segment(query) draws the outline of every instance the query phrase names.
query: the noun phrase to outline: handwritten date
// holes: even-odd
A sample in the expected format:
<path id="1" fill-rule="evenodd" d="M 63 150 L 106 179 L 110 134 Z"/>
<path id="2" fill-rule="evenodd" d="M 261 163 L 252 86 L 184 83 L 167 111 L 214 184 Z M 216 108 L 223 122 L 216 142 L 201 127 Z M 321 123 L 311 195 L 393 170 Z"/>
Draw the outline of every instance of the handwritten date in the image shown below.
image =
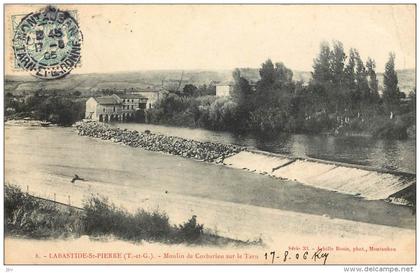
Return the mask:
<path id="1" fill-rule="evenodd" d="M 323 252 L 322 248 L 312 252 L 308 251 L 292 253 L 287 250 L 283 252 L 283 253 L 279 255 L 276 251 L 267 252 L 264 254 L 265 260 L 269 260 L 273 264 L 277 261 L 285 262 L 295 260 L 312 261 L 316 262 L 320 261 L 325 265 L 327 261 L 329 254 L 328 252 Z"/>

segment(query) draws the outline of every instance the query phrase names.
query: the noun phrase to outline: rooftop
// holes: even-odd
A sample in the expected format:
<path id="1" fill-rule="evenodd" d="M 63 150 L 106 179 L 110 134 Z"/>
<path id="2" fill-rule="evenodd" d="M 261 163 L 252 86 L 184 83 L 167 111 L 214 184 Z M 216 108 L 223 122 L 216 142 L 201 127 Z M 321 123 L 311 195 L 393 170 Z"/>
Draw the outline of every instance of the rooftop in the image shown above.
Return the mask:
<path id="1" fill-rule="evenodd" d="M 98 103 L 103 105 L 116 104 L 121 104 L 121 100 L 120 99 L 117 95 L 113 94 L 115 95 L 108 96 L 96 97 L 95 99 Z"/>
<path id="2" fill-rule="evenodd" d="M 157 93 L 161 91 L 162 90 L 152 89 L 146 88 L 148 89 L 141 89 L 133 91 L 133 93 L 137 93 L 148 92 L 152 92 Z"/>
<path id="3" fill-rule="evenodd" d="M 145 97 L 139 94 L 122 94 L 117 96 L 120 98 L 123 99 L 138 99 L 145 98 Z"/>
<path id="4" fill-rule="evenodd" d="M 231 81 L 227 82 L 221 82 L 213 84 L 216 86 L 231 86 L 235 85 L 235 83 Z"/>

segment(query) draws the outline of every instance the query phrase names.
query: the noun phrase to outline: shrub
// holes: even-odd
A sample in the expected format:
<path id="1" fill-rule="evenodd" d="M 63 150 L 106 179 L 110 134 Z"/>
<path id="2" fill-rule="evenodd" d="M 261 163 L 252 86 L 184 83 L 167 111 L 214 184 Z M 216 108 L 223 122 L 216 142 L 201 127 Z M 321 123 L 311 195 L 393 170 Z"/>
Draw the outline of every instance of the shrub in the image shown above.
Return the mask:
<path id="1" fill-rule="evenodd" d="M 195 215 L 193 215 L 188 221 L 183 224 L 179 226 L 179 238 L 190 243 L 197 242 L 200 240 L 203 234 L 203 225 L 198 224 Z"/>
<path id="2" fill-rule="evenodd" d="M 54 95 L 48 96 L 42 95 L 37 92 L 33 95 L 27 97 L 24 102 L 15 102 L 11 105 L 15 108 L 17 113 L 13 114 L 12 117 L 19 118 L 29 116 L 35 119 L 41 120 L 45 120 L 65 126 L 68 126 L 83 118 L 85 111 L 85 100 L 82 98 L 68 98 L 61 96 Z"/>
<path id="3" fill-rule="evenodd" d="M 218 98 L 212 103 L 208 109 L 209 113 L 208 115 L 210 128 L 218 130 L 228 129 L 234 127 L 236 122 L 236 116 L 237 104 L 229 98 L 223 97 L 222 98 Z"/>
<path id="4" fill-rule="evenodd" d="M 75 235 L 79 236 L 83 234 L 96 236 L 101 235 L 113 235 L 117 238 L 138 241 L 143 240 L 170 243 L 191 243 L 196 244 L 200 243 L 223 244 L 229 243 L 244 244 L 249 243 L 221 237 L 208 233 L 204 233 L 202 224 L 198 224 L 195 215 L 186 222 L 178 226 L 170 224 L 168 216 L 164 213 L 157 210 L 150 212 L 139 210 L 135 213 L 131 214 L 109 202 L 107 198 L 96 196 L 92 196 L 85 201 L 84 210 L 78 210 L 46 200 L 39 199 L 22 192 L 18 187 L 5 184 L 5 206 L 6 234 L 15 234 L 27 236 L 33 238 L 43 238 Z"/>
<path id="5" fill-rule="evenodd" d="M 176 236 L 176 229 L 170 225 L 168 216 L 162 212 L 156 211 L 150 213 L 143 210 L 138 210 L 135 214 L 131 214 L 117 207 L 113 204 L 109 202 L 106 198 L 97 196 L 91 196 L 86 202 L 84 207 L 85 213 L 84 219 L 85 231 L 87 235 L 102 235 L 111 234 L 123 239 L 134 240 L 155 240 L 165 241 L 169 240 L 174 236 Z"/>
<path id="6" fill-rule="evenodd" d="M 372 135 L 379 138 L 392 139 L 405 139 L 408 137 L 407 130 L 409 124 L 405 120 L 400 117 L 393 119 L 392 120 L 386 117 L 374 117 L 370 122 L 370 126 L 369 130 L 371 131 Z"/>
<path id="7" fill-rule="evenodd" d="M 83 219 L 85 233 L 89 235 L 105 235 L 110 234 L 123 239 L 139 241 L 140 240 L 174 242 L 185 242 L 194 243 L 199 242 L 203 233 L 203 225 L 198 224 L 196 220 L 196 216 L 194 216 L 185 223 L 179 226 L 172 226 L 169 222 L 169 217 L 164 213 L 157 210 L 150 212 L 140 209 L 136 213 L 131 214 L 117 207 L 111 203 L 106 198 L 98 196 L 91 196 L 84 204 L 85 215 Z"/>
<path id="8" fill-rule="evenodd" d="M 253 130 L 259 132 L 265 133 L 270 132 L 281 131 L 286 123 L 286 119 L 285 114 L 280 108 L 272 107 L 266 108 L 259 108 L 255 110 L 250 113 L 249 122 L 249 127 Z"/>
<path id="9" fill-rule="evenodd" d="M 4 189 L 5 191 L 5 199 L 4 203 L 5 215 L 8 220 L 14 214 L 16 210 L 23 207 L 23 205 L 27 200 L 27 195 L 23 193 L 19 187 L 7 184 L 6 184 Z"/>
<path id="10" fill-rule="evenodd" d="M 168 216 L 164 213 L 157 211 L 157 210 L 150 213 L 143 210 L 138 210 L 132 217 L 132 224 L 133 228 L 134 238 L 140 239 L 144 239 L 146 238 L 154 240 L 165 240 L 170 239 L 173 235 L 173 227 L 169 224 L 169 220 Z"/>
<path id="11" fill-rule="evenodd" d="M 113 204 L 110 204 L 106 198 L 98 196 L 92 196 L 85 202 L 84 209 L 85 212 L 83 221 L 85 229 L 86 234 L 91 235 L 97 235 L 110 234 L 121 235 L 127 232 L 126 222 L 127 214 L 126 212 L 118 208 Z"/>
<path id="12" fill-rule="evenodd" d="M 52 203 L 34 198 L 23 192 L 18 187 L 5 184 L 5 213 L 6 231 L 15 234 L 28 235 L 35 238 L 54 237 L 67 236 L 71 234 L 80 234 L 82 227 L 80 221 L 80 213 L 72 209 L 61 209 Z"/>

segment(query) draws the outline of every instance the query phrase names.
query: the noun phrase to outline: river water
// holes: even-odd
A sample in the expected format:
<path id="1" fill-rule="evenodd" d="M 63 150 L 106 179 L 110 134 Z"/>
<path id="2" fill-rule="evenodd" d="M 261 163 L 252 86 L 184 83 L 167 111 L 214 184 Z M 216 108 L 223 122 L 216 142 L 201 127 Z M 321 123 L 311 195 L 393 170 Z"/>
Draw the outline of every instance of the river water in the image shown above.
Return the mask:
<path id="1" fill-rule="evenodd" d="M 290 134 L 281 134 L 275 137 L 270 138 L 266 138 L 253 135 L 237 135 L 226 132 L 218 132 L 201 129 L 195 129 L 146 124 L 122 123 L 115 123 L 114 126 L 131 130 L 136 130 L 140 132 L 147 130 L 157 133 L 202 141 L 217 142 L 245 146 L 261 150 L 275 153 L 284 154 L 294 157 L 306 157 L 370 166 L 381 169 L 391 170 L 414 173 L 416 172 L 416 163 L 415 152 L 416 144 L 414 139 L 402 140 L 390 140 L 376 139 L 371 137 L 357 136 L 341 136 Z"/>
<path id="2" fill-rule="evenodd" d="M 354 196 L 312 187 L 290 180 L 283 180 L 238 169 L 122 145 L 100 139 L 78 136 L 73 128 L 51 127 L 9 126 L 5 125 L 5 182 L 20 186 L 22 190 L 38 196 L 81 207 L 90 194 L 99 194 L 108 198 L 112 202 L 131 211 L 140 208 L 148 210 L 160 210 L 167 214 L 172 224 L 181 224 L 193 215 L 197 216 L 198 222 L 221 236 L 242 240 L 253 240 L 262 239 L 268 249 L 274 249 L 280 245 L 309 244 L 317 247 L 331 241 L 344 246 L 353 246 L 355 238 L 367 245 L 378 243 L 399 247 L 399 243 L 406 247 L 415 241 L 415 218 L 410 208 L 389 203 L 382 200 L 367 200 Z M 235 142 L 235 137 L 227 135 L 205 131 L 129 124 L 123 126 L 139 130 L 147 128 L 155 132 L 159 129 L 165 132 L 201 140 L 206 140 L 253 144 L 252 140 Z M 70 183 L 75 173 L 86 180 Z"/>
<path id="3" fill-rule="evenodd" d="M 269 222 L 273 214 L 265 209 L 293 217 L 286 222 L 281 221 L 288 230 L 292 223 L 311 218 L 315 226 L 328 220 L 322 215 L 328 215 L 334 219 L 344 219 L 353 221 L 408 228 L 413 228 L 415 219 L 409 208 L 388 203 L 381 200 L 365 200 L 354 196 L 312 187 L 293 181 L 280 180 L 271 177 L 232 168 L 117 144 L 99 139 L 78 136 L 74 128 L 5 126 L 5 179 L 7 183 L 19 185 L 22 189 L 43 197 L 77 205 L 90 194 L 97 193 L 108 197 L 114 202 L 133 209 L 141 207 L 165 209 L 178 224 L 195 214 L 208 226 L 223 230 L 228 234 L 241 231 L 235 227 L 238 219 L 249 226 L 248 233 L 253 233 L 255 223 L 249 220 L 249 215 L 255 212 L 255 219 L 267 216 Z M 202 130 L 195 130 L 194 138 L 202 140 L 207 132 Z M 86 180 L 81 182 L 70 183 L 75 173 Z M 178 135 L 189 130 L 180 129 L 173 135 Z M 142 125 L 126 125 L 139 129 Z M 306 216 L 298 216 L 289 212 L 295 212 Z M 156 132 L 158 127 L 147 127 Z M 272 228 L 276 227 L 280 223 L 273 223 Z M 225 221 L 221 224 L 220 219 L 231 219 Z M 331 226 L 338 224 L 332 221 Z M 263 224 L 262 229 L 267 229 Z M 246 230 L 242 225 L 241 230 Z"/>

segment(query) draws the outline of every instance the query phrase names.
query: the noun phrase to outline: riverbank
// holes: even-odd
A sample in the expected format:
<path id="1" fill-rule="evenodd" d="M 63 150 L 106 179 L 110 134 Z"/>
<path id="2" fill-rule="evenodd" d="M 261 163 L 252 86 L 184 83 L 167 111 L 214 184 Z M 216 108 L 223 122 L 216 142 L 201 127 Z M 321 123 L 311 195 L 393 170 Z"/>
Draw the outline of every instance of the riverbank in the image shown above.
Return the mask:
<path id="1" fill-rule="evenodd" d="M 170 244 L 221 245 L 243 246 L 261 244 L 261 241 L 251 242 L 245 242 L 222 237 L 215 234 L 198 222 L 195 215 L 182 224 L 178 225 L 171 225 L 168 217 L 164 211 L 155 210 L 150 212 L 138 208 L 135 213 L 130 213 L 108 201 L 106 197 L 96 196 L 91 196 L 84 201 L 82 208 L 71 206 L 48 199 L 35 197 L 24 192 L 18 187 L 6 183 L 5 188 L 5 235 L 37 239 L 77 238 L 85 235 L 95 237 L 102 237 L 113 236 L 118 239 L 136 242 L 149 241 Z"/>
<path id="2" fill-rule="evenodd" d="M 245 148 L 240 146 L 217 143 L 203 142 L 181 138 L 180 137 L 168 136 L 146 132 L 142 133 L 135 130 L 131 131 L 126 129 L 122 130 L 123 129 L 116 128 L 104 123 L 96 122 L 79 122 L 74 125 L 77 130 L 79 135 L 86 136 L 108 140 L 118 143 L 122 143 L 128 146 L 135 147 L 140 147 L 147 150 L 162 152 L 203 161 L 220 163 L 223 162 L 224 158 L 231 156 L 245 150 Z"/>
<path id="3" fill-rule="evenodd" d="M 10 126 L 33 126 L 42 127 L 57 126 L 59 125 L 50 122 L 38 120 L 27 118 L 23 119 L 10 119 L 6 120 L 4 124 Z"/>
<path id="4" fill-rule="evenodd" d="M 369 137 L 345 136 L 336 136 L 320 134 L 315 135 L 301 134 L 280 134 L 276 136 L 268 138 L 264 136 L 251 134 L 237 134 L 220 131 L 214 131 L 202 129 L 192 129 L 183 127 L 165 126 L 149 124 L 135 123 L 111 123 L 110 125 L 117 128 L 131 130 L 135 130 L 142 132 L 149 130 L 155 133 L 169 136 L 173 136 L 205 142 L 217 142 L 227 144 L 232 144 L 252 149 L 284 155 L 295 158 L 313 158 L 330 161 L 347 163 L 362 166 L 371 167 L 382 170 L 391 171 L 398 171 L 412 173 L 416 173 L 415 158 L 416 143 L 414 139 L 404 140 L 386 140 Z"/>

